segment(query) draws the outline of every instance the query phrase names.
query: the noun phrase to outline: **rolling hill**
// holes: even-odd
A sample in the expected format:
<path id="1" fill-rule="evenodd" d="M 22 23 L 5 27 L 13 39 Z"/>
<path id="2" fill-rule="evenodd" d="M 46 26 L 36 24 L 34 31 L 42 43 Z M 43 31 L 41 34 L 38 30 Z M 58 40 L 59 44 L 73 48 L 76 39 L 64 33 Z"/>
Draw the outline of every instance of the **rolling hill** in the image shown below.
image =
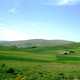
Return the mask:
<path id="1" fill-rule="evenodd" d="M 47 47 L 58 46 L 70 44 L 76 43 L 75 42 L 64 40 L 51 40 L 37 39 L 30 39 L 32 40 L 28 40 L 14 41 L 0 41 L 0 46 L 11 46 L 22 47 L 24 47 L 22 48 L 35 46 L 40 47 Z"/>

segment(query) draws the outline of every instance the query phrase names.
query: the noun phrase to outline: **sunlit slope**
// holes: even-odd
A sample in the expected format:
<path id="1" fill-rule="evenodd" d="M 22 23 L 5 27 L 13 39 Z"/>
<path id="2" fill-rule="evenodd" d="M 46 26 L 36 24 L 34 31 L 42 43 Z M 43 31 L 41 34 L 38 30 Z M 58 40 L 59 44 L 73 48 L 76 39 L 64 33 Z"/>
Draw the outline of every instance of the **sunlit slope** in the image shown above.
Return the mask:
<path id="1" fill-rule="evenodd" d="M 0 51 L 0 60 L 8 60 L 21 61 L 26 61 L 39 62 L 51 62 L 55 60 L 56 60 L 56 58 L 55 54 L 37 54 L 30 52 L 26 52 L 12 51 Z"/>

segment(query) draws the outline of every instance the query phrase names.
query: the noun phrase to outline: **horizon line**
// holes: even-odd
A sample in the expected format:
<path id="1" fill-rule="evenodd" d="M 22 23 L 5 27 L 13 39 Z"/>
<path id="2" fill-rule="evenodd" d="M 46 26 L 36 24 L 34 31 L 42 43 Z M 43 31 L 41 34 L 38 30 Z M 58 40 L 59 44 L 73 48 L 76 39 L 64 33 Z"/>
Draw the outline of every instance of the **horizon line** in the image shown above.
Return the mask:
<path id="1" fill-rule="evenodd" d="M 7 42 L 5 41 L 13 42 L 18 41 L 22 41 L 35 40 L 56 40 L 57 41 L 58 40 L 63 41 L 67 41 L 76 42 L 80 42 L 80 41 L 73 40 L 61 39 L 40 39 L 34 38 L 36 39 L 24 39 L 20 40 L 22 39 L 18 40 L 0 40 L 0 42 L 3 41 Z"/>

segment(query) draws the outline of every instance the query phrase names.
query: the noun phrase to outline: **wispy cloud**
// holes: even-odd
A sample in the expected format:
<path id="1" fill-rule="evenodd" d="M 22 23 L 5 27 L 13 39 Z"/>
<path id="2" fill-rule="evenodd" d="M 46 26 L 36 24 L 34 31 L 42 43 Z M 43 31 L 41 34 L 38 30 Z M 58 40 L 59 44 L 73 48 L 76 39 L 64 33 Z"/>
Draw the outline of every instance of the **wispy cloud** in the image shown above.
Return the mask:
<path id="1" fill-rule="evenodd" d="M 47 5 L 55 5 L 60 6 L 64 6 L 69 5 L 67 6 L 79 4 L 80 2 L 80 0 L 48 0 L 46 4 Z"/>
<path id="2" fill-rule="evenodd" d="M 19 10 L 22 5 L 22 3 L 25 1 L 23 0 L 12 0 L 12 4 L 13 4 L 11 8 L 9 10 L 8 8 L 8 13 L 12 15 L 16 15 L 18 10 Z"/>
<path id="3" fill-rule="evenodd" d="M 12 8 L 8 10 L 9 14 L 15 15 L 16 13 L 16 8 Z"/>
<path id="4" fill-rule="evenodd" d="M 57 0 L 59 1 L 58 4 L 59 5 L 74 5 L 79 3 L 80 1 L 80 0 Z"/>

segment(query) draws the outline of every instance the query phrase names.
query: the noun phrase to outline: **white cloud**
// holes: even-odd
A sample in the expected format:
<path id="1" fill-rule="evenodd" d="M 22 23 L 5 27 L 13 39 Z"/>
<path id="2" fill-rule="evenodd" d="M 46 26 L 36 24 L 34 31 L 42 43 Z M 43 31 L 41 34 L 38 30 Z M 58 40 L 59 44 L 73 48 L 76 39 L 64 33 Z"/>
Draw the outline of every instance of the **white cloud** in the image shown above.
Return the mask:
<path id="1" fill-rule="evenodd" d="M 6 40 L 10 41 L 17 40 L 25 40 L 26 39 L 25 35 L 21 32 L 11 29 L 7 29 L 7 28 L 0 27 L 0 40 Z"/>
<path id="2" fill-rule="evenodd" d="M 58 6 L 69 5 L 67 6 L 71 5 L 75 5 L 80 3 L 80 0 L 48 0 L 46 4 L 47 5 L 56 5 Z"/>
<path id="3" fill-rule="evenodd" d="M 78 3 L 79 1 L 80 3 L 80 0 L 60 0 L 58 3 L 58 5 L 74 5 Z"/>

